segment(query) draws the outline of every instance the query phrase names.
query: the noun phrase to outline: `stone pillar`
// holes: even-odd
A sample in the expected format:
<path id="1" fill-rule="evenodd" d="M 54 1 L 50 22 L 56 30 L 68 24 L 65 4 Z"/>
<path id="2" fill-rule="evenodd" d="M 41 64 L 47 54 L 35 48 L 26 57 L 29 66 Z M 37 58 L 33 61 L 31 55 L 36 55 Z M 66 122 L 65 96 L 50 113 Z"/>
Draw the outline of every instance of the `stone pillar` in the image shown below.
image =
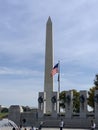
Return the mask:
<path id="1" fill-rule="evenodd" d="M 23 111 L 22 107 L 18 105 L 12 105 L 11 107 L 10 105 L 9 112 L 8 119 L 13 121 L 14 122 L 19 126 L 21 125 L 20 122 L 21 124 L 20 120 L 21 118 L 21 114 Z"/>
<path id="2" fill-rule="evenodd" d="M 43 116 L 46 112 L 46 93 L 44 92 L 39 92 L 38 103 L 38 116 L 39 118 L 43 117 Z"/>
<path id="3" fill-rule="evenodd" d="M 57 114 L 59 114 L 59 92 L 53 92 L 52 95 L 51 99 L 52 107 L 52 117 L 57 117 Z"/>
<path id="4" fill-rule="evenodd" d="M 80 92 L 80 118 L 86 118 L 87 112 L 87 91 L 83 91 L 85 90 L 81 91 Z"/>
<path id="5" fill-rule="evenodd" d="M 94 100 L 95 110 L 95 119 L 98 119 L 98 90 L 95 90 L 94 96 Z"/>
<path id="6" fill-rule="evenodd" d="M 66 107 L 65 114 L 65 118 L 71 118 L 73 113 L 73 91 L 66 91 L 66 101 L 65 105 Z"/>

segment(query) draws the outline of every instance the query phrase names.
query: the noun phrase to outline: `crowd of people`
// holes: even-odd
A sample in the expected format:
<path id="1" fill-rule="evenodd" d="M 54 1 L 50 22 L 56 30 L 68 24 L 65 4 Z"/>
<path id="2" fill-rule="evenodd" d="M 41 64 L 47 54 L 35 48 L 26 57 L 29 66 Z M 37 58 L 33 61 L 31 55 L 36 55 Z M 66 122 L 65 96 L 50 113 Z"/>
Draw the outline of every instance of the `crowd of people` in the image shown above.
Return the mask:
<path id="1" fill-rule="evenodd" d="M 38 128 L 37 128 L 33 126 L 30 128 L 28 129 L 31 130 L 42 130 L 42 125 L 43 127 L 44 122 L 41 121 Z M 64 123 L 63 119 L 62 118 L 59 124 L 59 126 L 60 130 L 63 130 L 65 124 Z M 90 128 L 91 130 L 95 130 L 96 126 L 95 122 L 92 120 L 91 119 L 91 124 Z M 27 130 L 27 128 L 25 126 L 24 129 L 21 125 L 18 130 Z M 14 126 L 12 130 L 16 130 L 16 128 Z"/>

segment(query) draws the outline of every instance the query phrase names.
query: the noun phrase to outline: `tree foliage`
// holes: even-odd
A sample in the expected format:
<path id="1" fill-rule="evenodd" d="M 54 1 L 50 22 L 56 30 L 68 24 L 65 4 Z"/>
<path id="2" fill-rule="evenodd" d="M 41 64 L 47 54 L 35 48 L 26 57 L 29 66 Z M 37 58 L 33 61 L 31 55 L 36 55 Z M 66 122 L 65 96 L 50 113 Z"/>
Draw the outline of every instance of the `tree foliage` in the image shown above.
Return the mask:
<path id="1" fill-rule="evenodd" d="M 89 89 L 88 94 L 88 105 L 92 108 L 94 109 L 94 96 L 95 90 L 98 90 L 98 74 L 96 75 L 95 76 L 94 85 L 96 86 L 93 86 L 93 87 Z M 78 90 L 72 90 L 73 92 L 73 111 L 75 112 L 79 112 L 80 102 L 79 96 L 80 96 L 79 92 L 76 91 Z M 66 106 L 65 107 L 66 97 L 66 91 L 62 91 L 60 94 L 60 106 L 61 108 L 65 108 Z"/>
<path id="2" fill-rule="evenodd" d="M 98 90 L 98 75 L 95 76 L 94 84 L 95 86 L 89 89 L 88 94 L 88 105 L 93 108 L 94 108 L 94 94 L 95 90 Z"/>
<path id="3" fill-rule="evenodd" d="M 65 102 L 66 98 L 65 100 L 66 95 L 66 91 L 62 91 L 60 94 L 60 107 L 64 109 L 65 107 Z"/>
<path id="4" fill-rule="evenodd" d="M 95 77 L 94 83 L 97 88 L 98 85 L 98 73 Z"/>
<path id="5" fill-rule="evenodd" d="M 24 112 L 32 111 L 30 110 L 32 109 L 28 106 L 22 106 Z"/>
<path id="6" fill-rule="evenodd" d="M 8 108 L 4 107 L 3 109 L 2 107 L 1 113 L 7 113 L 8 112 Z"/>
<path id="7" fill-rule="evenodd" d="M 88 105 L 92 108 L 94 108 L 94 93 L 96 88 L 94 87 L 93 87 L 89 89 L 88 94 Z"/>
<path id="8" fill-rule="evenodd" d="M 78 92 L 75 90 L 70 90 L 73 91 L 73 98 L 74 96 L 73 101 L 73 111 L 75 112 L 79 112 L 79 105 L 80 107 L 79 100 L 79 92 Z M 62 91 L 60 94 L 60 107 L 64 109 L 65 108 L 66 108 L 65 104 L 66 100 L 66 91 Z"/>
<path id="9" fill-rule="evenodd" d="M 73 101 L 73 111 L 75 112 L 79 112 L 80 108 L 79 110 L 80 106 L 80 101 L 79 96 L 80 98 L 80 93 L 75 90 L 73 90 L 73 98 L 74 96 Z"/>

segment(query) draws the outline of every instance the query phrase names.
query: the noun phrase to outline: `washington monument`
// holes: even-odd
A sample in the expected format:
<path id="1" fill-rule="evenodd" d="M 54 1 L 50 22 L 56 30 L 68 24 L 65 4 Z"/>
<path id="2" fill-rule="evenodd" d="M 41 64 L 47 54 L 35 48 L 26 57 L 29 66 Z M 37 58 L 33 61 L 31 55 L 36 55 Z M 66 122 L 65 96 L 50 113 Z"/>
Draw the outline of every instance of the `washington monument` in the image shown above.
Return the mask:
<path id="1" fill-rule="evenodd" d="M 59 94 L 58 92 L 54 92 L 53 89 L 53 76 L 51 76 L 51 72 L 53 68 L 53 45 L 52 30 L 52 22 L 50 17 L 49 17 L 46 24 L 46 40 L 45 55 L 45 64 L 44 79 L 44 92 L 39 92 L 38 104 L 39 108 L 39 117 L 43 117 L 44 114 L 49 114 L 53 116 L 55 116 L 59 111 Z"/>
<path id="2" fill-rule="evenodd" d="M 44 92 L 46 92 L 46 113 L 51 113 L 52 109 L 51 99 L 53 90 L 53 77 L 51 77 L 51 71 L 53 67 L 53 46 L 52 31 L 52 22 L 50 17 L 49 16 L 46 26 L 46 43 L 45 58 L 45 72 L 44 77 L 45 75 L 44 80 Z"/>

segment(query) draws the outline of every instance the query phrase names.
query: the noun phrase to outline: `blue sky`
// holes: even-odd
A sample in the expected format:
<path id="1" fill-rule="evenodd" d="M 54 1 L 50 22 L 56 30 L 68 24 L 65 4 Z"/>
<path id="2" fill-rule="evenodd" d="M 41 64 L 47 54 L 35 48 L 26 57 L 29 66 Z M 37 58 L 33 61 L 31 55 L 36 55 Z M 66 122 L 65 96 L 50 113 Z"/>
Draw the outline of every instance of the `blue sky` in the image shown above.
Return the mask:
<path id="1" fill-rule="evenodd" d="M 75 89 L 79 91 L 82 90 L 88 90 L 94 85 L 93 83 L 95 76 L 98 72 L 98 0 L 41 0 L 43 1 L 37 0 L 1 0 L 0 3 L 0 104 L 6 106 L 15 105 L 17 104 L 26 106 L 37 107 L 38 92 L 41 91 L 43 92 L 44 87 L 44 83 L 45 49 L 46 23 L 49 16 L 50 16 L 53 24 L 53 35 L 54 57 L 54 66 L 60 59 L 61 79 L 61 91 L 64 90 Z M 57 91 L 57 74 L 54 77 L 54 91 Z"/>

